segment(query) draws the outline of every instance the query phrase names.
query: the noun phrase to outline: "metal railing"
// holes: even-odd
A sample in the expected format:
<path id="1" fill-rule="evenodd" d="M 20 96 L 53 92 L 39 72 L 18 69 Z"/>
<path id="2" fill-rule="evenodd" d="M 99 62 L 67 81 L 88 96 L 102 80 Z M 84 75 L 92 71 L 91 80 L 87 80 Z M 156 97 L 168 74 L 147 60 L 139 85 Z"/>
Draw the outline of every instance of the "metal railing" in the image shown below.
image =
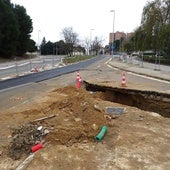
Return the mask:
<path id="1" fill-rule="evenodd" d="M 62 66 L 64 65 L 62 61 L 62 56 L 43 56 L 33 59 L 31 59 L 23 61 L 17 61 L 17 59 L 16 59 L 9 63 L 5 64 L 1 64 L 0 69 L 0 80 L 3 80 L 11 78 L 18 76 L 29 74 L 42 71 L 48 70 L 53 68 Z"/>

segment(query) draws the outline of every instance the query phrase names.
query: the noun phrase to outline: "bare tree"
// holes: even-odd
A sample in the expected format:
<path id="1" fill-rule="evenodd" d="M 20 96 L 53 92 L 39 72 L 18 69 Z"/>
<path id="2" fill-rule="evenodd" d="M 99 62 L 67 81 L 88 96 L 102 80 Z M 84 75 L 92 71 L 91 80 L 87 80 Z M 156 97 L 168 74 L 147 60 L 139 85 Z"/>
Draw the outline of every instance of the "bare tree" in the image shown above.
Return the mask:
<path id="1" fill-rule="evenodd" d="M 72 27 L 67 27 L 62 30 L 62 34 L 63 34 L 66 45 L 67 50 L 66 48 L 66 50 L 68 55 L 71 56 L 72 56 L 74 48 L 77 44 L 79 42 L 78 38 L 78 34 L 75 32 L 74 32 Z"/>
<path id="2" fill-rule="evenodd" d="M 86 37 L 84 41 L 83 42 L 83 46 L 85 47 L 86 53 L 88 56 L 90 53 L 90 39 Z"/>
<path id="3" fill-rule="evenodd" d="M 96 56 L 97 55 L 102 47 L 103 45 L 104 40 L 102 38 L 96 37 L 95 37 L 93 42 L 92 45 L 91 50 L 92 48 L 92 54 L 94 51 Z"/>

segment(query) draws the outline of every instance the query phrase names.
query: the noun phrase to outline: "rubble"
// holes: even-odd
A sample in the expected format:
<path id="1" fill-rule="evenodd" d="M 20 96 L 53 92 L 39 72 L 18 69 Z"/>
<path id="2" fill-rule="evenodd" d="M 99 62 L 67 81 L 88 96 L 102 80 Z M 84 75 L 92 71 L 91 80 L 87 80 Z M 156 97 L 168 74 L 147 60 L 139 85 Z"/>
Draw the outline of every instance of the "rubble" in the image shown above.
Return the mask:
<path id="1" fill-rule="evenodd" d="M 40 130 L 40 125 L 38 128 L 38 125 L 32 123 L 28 123 L 15 130 L 14 131 L 12 134 L 12 140 L 9 148 L 8 155 L 10 157 L 15 160 L 21 159 L 20 158 L 24 155 L 29 155 L 27 154 L 31 153 L 31 147 L 37 143 L 38 143 L 43 140 L 43 136 L 47 134 L 48 133 L 44 131 L 47 130 L 41 126 L 42 127 Z"/>

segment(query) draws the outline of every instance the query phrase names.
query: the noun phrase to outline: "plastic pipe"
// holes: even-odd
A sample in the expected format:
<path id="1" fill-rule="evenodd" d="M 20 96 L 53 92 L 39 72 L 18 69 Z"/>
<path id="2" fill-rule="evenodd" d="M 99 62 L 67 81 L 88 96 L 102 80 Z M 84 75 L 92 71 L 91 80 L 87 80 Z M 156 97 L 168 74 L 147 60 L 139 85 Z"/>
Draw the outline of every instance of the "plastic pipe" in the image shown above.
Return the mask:
<path id="1" fill-rule="evenodd" d="M 35 145 L 31 148 L 32 152 L 35 152 L 43 147 L 42 143 L 38 143 L 40 144 Z"/>
<path id="2" fill-rule="evenodd" d="M 97 136 L 94 138 L 98 141 L 102 140 L 102 139 L 106 133 L 108 128 L 106 127 L 108 126 L 102 126 L 101 130 Z"/>

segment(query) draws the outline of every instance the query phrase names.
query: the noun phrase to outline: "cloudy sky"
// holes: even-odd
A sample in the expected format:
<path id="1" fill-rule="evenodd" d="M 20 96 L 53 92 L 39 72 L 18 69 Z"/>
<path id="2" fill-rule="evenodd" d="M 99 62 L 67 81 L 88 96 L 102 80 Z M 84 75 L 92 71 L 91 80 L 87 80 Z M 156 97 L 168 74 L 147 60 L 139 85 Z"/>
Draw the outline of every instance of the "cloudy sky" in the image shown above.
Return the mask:
<path id="1" fill-rule="evenodd" d="M 78 34 L 80 39 L 83 40 L 91 37 L 92 39 L 96 36 L 105 40 L 105 44 L 107 44 L 109 40 L 109 33 L 113 31 L 113 12 L 109 12 L 113 9 L 115 13 L 114 31 L 122 31 L 126 33 L 131 32 L 140 25 L 143 8 L 147 3 L 148 0 L 47 0 L 11 0 L 12 3 L 21 5 L 25 7 L 27 11 L 27 13 L 31 18 L 33 22 L 33 30 L 32 37 L 38 44 L 38 41 L 41 42 L 42 38 L 45 37 L 47 41 L 51 41 L 54 42 L 62 39 L 62 29 L 66 27 L 72 27 L 74 31 Z"/>

